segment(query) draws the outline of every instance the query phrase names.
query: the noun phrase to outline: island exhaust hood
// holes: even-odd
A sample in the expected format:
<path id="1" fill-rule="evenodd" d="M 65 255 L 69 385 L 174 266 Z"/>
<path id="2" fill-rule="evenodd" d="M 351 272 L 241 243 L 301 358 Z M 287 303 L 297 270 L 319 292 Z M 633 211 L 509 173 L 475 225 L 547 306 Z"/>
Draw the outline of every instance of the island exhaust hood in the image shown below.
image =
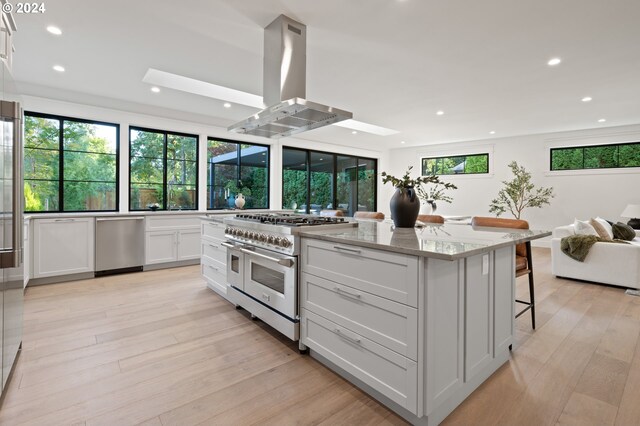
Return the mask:
<path id="1" fill-rule="evenodd" d="M 265 28 L 264 39 L 263 100 L 268 107 L 248 118 L 229 127 L 228 131 L 271 138 L 279 138 L 314 129 L 352 118 L 352 113 L 306 100 L 306 26 L 284 15 L 281 15 Z"/>

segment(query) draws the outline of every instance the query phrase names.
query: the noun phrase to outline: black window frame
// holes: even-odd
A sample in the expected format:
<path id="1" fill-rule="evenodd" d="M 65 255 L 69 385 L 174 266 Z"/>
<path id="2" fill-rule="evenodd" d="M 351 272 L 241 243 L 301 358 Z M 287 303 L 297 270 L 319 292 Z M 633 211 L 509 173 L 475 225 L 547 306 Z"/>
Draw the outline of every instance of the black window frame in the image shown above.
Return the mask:
<path id="1" fill-rule="evenodd" d="M 49 214 L 72 213 L 109 212 L 119 212 L 120 190 L 120 124 L 97 120 L 73 117 L 68 116 L 30 111 L 24 111 L 23 116 L 27 116 L 54 120 L 59 120 L 58 151 L 59 155 L 58 188 L 58 210 L 37 211 L 25 210 L 24 213 L 33 214 Z M 113 126 L 116 130 L 115 175 L 115 208 L 107 210 L 64 210 L 64 143 L 64 121 L 71 121 L 81 123 L 109 126 Z M 99 181 L 77 181 L 82 182 L 96 183 Z M 71 151 L 74 152 L 82 152 L 80 151 Z"/>
<path id="2" fill-rule="evenodd" d="M 199 135 L 181 132 L 164 130 L 138 126 L 132 126 L 130 125 L 128 129 L 129 147 L 128 166 L 128 197 L 129 211 L 149 211 L 150 208 L 132 209 L 131 202 L 131 161 L 132 157 L 131 152 L 131 134 L 132 130 L 144 132 L 163 134 L 164 138 L 163 147 L 163 180 L 162 184 L 163 190 L 163 201 L 162 208 L 158 208 L 157 211 L 179 211 L 177 210 L 167 210 L 168 199 L 167 176 L 167 149 L 168 135 L 187 137 L 192 137 L 196 139 L 196 154 L 195 193 L 194 208 L 190 209 L 180 209 L 180 211 L 199 211 L 199 148 L 200 140 Z"/>
<path id="3" fill-rule="evenodd" d="M 469 157 L 485 156 L 487 160 L 487 167 L 486 171 L 482 172 L 473 172 L 451 173 L 436 173 L 437 175 L 450 176 L 465 176 L 484 175 L 490 173 L 490 154 L 487 152 L 483 152 L 481 153 L 465 154 L 455 155 L 451 155 L 432 157 L 421 157 L 421 169 L 420 171 L 422 176 L 428 176 L 429 174 L 424 174 L 425 168 L 425 163 L 429 160 L 442 161 L 446 159 L 457 158 L 464 158 L 466 163 L 466 158 Z M 437 170 L 437 164 L 436 167 Z"/>
<path id="4" fill-rule="evenodd" d="M 209 186 L 209 157 L 208 153 L 209 141 L 217 141 L 227 143 L 232 143 L 238 145 L 236 164 L 237 170 L 236 179 L 236 183 L 241 180 L 241 145 L 249 145 L 262 147 L 267 149 L 266 162 L 267 167 L 266 180 L 267 184 L 266 195 L 266 207 L 261 207 L 243 208 L 243 210 L 264 210 L 270 208 L 270 186 L 271 182 L 270 178 L 271 168 L 271 145 L 252 142 L 235 140 L 210 136 L 208 136 L 206 141 L 207 155 L 206 161 L 207 183 L 207 189 Z M 206 211 L 219 211 L 228 209 L 230 207 L 210 208 L 211 196 L 207 190 Z"/>
<path id="5" fill-rule="evenodd" d="M 589 170 L 587 171 L 600 170 L 625 169 L 640 168 L 640 165 L 636 166 L 620 166 L 620 147 L 625 146 L 640 145 L 640 141 L 636 141 L 632 142 L 628 142 L 592 145 L 563 146 L 550 148 L 549 157 L 549 171 L 552 172 L 577 171 L 582 170 Z M 592 148 L 610 148 L 615 146 L 617 153 L 617 159 L 618 165 L 614 167 L 585 167 L 585 149 Z M 553 169 L 553 152 L 577 150 L 582 150 L 582 167 L 574 168 Z"/>
<path id="6" fill-rule="evenodd" d="M 284 149 L 305 152 L 306 173 L 307 177 L 306 182 L 306 214 L 310 214 L 311 206 L 310 202 L 311 194 L 311 153 L 314 153 L 333 156 L 332 199 L 332 204 L 334 207 L 338 205 L 337 176 L 338 178 L 337 164 L 339 156 L 356 158 L 356 164 L 360 159 L 374 161 L 374 176 L 376 176 L 374 188 L 373 201 L 373 212 L 377 212 L 378 190 L 378 159 L 374 158 L 335 152 L 313 150 L 289 146 L 282 146 L 282 153 L 284 158 Z M 284 189 L 284 161 L 282 161 L 282 174 L 281 203 L 282 209 L 288 209 L 283 205 Z M 356 194 L 359 194 L 359 179 L 356 179 Z"/>

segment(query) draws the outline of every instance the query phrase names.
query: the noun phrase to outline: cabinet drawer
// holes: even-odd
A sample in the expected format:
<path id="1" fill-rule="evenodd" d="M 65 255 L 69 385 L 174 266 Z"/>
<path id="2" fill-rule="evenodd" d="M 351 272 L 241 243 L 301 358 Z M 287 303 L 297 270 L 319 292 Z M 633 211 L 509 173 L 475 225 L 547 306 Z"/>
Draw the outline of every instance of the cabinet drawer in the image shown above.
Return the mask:
<path id="1" fill-rule="evenodd" d="M 418 258 L 413 256 L 355 246 L 303 238 L 301 255 L 302 271 L 340 283 L 389 299 L 412 306 L 417 308 L 418 282 Z"/>
<path id="2" fill-rule="evenodd" d="M 201 265 L 201 273 L 205 280 L 206 280 L 210 287 L 226 296 L 227 289 L 226 276 L 226 266 L 219 262 L 203 258 Z"/>
<path id="3" fill-rule="evenodd" d="M 303 343 L 344 370 L 408 410 L 415 414 L 417 405 L 417 363 L 394 352 L 352 331 L 303 308 L 302 313 L 302 337 Z"/>
<path id="4" fill-rule="evenodd" d="M 302 307 L 344 326 L 392 350 L 413 360 L 417 360 L 417 309 L 406 305 L 395 302 L 302 272 L 301 292 Z"/>
<path id="5" fill-rule="evenodd" d="M 225 238 L 224 231 L 227 226 L 221 223 L 211 221 L 203 220 L 201 224 L 201 232 L 202 236 L 212 238 L 223 241 Z"/>
<path id="6" fill-rule="evenodd" d="M 192 228 L 198 229 L 201 221 L 200 217 L 193 215 L 166 215 L 154 216 L 148 215 L 145 220 L 146 226 L 146 231 L 161 230 Z"/>
<path id="7" fill-rule="evenodd" d="M 219 240 L 211 239 L 201 239 L 201 253 L 203 257 L 207 257 L 211 259 L 219 262 L 226 265 L 226 259 L 227 255 L 225 247 L 221 245 Z"/>

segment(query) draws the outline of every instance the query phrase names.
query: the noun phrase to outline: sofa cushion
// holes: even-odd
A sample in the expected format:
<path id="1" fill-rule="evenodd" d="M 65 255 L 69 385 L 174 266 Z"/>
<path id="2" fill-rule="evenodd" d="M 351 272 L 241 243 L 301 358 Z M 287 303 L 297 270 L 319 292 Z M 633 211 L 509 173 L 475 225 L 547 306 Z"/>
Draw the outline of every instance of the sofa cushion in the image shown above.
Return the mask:
<path id="1" fill-rule="evenodd" d="M 574 224 L 575 234 L 578 235 L 591 235 L 598 236 L 598 234 L 591 224 L 590 225 L 588 221 L 581 221 L 577 219 L 575 219 Z"/>
<path id="2" fill-rule="evenodd" d="M 608 232 L 604 226 L 595 219 L 591 218 L 593 219 L 590 219 L 589 223 L 595 230 L 600 238 L 607 240 L 611 240 L 613 236 L 613 235 Z"/>
<path id="3" fill-rule="evenodd" d="M 602 225 L 605 230 L 607 231 L 609 240 L 614 238 L 612 227 L 612 223 L 600 217 L 596 217 L 595 220 Z"/>
<path id="4" fill-rule="evenodd" d="M 614 238 L 628 241 L 632 241 L 636 236 L 635 230 L 630 226 L 624 223 L 618 222 L 612 226 Z"/>

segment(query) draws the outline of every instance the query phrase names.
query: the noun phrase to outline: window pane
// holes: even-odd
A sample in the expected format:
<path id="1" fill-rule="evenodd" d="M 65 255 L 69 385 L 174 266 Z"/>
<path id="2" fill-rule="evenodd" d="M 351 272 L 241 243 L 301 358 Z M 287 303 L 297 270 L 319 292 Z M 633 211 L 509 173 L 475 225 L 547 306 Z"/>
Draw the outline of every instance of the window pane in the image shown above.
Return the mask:
<path id="1" fill-rule="evenodd" d="M 168 184 L 191 185 L 195 185 L 197 177 L 197 165 L 195 161 L 177 160 L 167 160 L 167 180 Z"/>
<path id="2" fill-rule="evenodd" d="M 68 120 L 64 120 L 63 149 L 68 150 L 114 154 L 116 153 L 117 139 L 117 126 L 78 122 Z"/>
<path id="3" fill-rule="evenodd" d="M 307 194 L 307 175 L 306 152 L 304 151 L 286 148 L 283 148 L 283 184 L 282 207 L 288 209 L 293 209 L 299 212 L 306 212 Z"/>
<path id="4" fill-rule="evenodd" d="M 152 158 L 158 158 L 162 159 L 164 156 L 164 133 L 143 131 L 132 129 L 130 131 L 130 151 L 132 156 L 136 156 Z"/>
<path id="5" fill-rule="evenodd" d="M 358 211 L 375 211 L 375 199 L 376 177 L 376 160 L 358 159 Z"/>
<path id="6" fill-rule="evenodd" d="M 348 216 L 353 216 L 357 208 L 357 185 L 358 177 L 357 158 L 346 156 L 337 156 L 337 200 L 338 204 L 337 209 L 343 211 Z"/>
<path id="7" fill-rule="evenodd" d="M 116 184 L 103 182 L 64 182 L 64 211 L 85 211 L 108 210 L 116 210 Z"/>
<path id="8" fill-rule="evenodd" d="M 26 180 L 26 178 L 24 187 L 25 193 L 25 211 L 29 212 L 48 211 L 59 211 L 59 185 L 58 181 L 42 181 Z"/>
<path id="9" fill-rule="evenodd" d="M 619 145 L 619 167 L 640 167 L 640 142 L 635 144 Z"/>
<path id="10" fill-rule="evenodd" d="M 618 152 L 616 144 L 611 146 L 589 147 L 584 147 L 584 169 L 593 168 L 613 168 L 618 166 Z"/>
<path id="11" fill-rule="evenodd" d="M 168 188 L 169 198 L 169 205 L 171 210 L 183 210 L 196 209 L 196 185 L 173 185 Z"/>
<path id="12" fill-rule="evenodd" d="M 64 181 L 91 181 L 116 182 L 116 156 L 112 154 L 101 154 L 78 152 L 64 152 Z"/>
<path id="13" fill-rule="evenodd" d="M 24 148 L 24 175 L 25 179 L 33 179 L 56 180 L 59 178 L 59 151 L 55 150 Z"/>
<path id="14" fill-rule="evenodd" d="M 468 174 L 485 173 L 489 173 L 488 158 L 488 154 L 482 154 L 478 155 L 470 155 L 465 157 L 464 164 L 464 173 Z"/>
<path id="15" fill-rule="evenodd" d="M 310 152 L 310 213 L 315 214 L 319 214 L 321 210 L 328 209 L 334 209 L 333 202 L 333 161 L 334 155 L 330 154 Z"/>
<path id="16" fill-rule="evenodd" d="M 209 140 L 207 148 L 207 205 L 209 209 L 231 208 L 235 207 L 234 200 L 235 193 L 231 193 L 231 189 L 235 189 L 237 185 L 238 173 L 238 169 L 237 165 L 239 144 L 222 141 L 213 140 Z"/>
<path id="17" fill-rule="evenodd" d="M 197 138 L 189 136 L 180 136 L 168 134 L 167 139 L 167 158 L 174 160 L 183 160 L 196 161 L 197 157 Z"/>
<path id="18" fill-rule="evenodd" d="M 250 191 L 243 190 L 246 201 L 245 208 L 268 208 L 268 148 L 263 146 L 242 144 L 240 153 L 241 171 L 240 179 L 242 183 L 242 187 Z"/>
<path id="19" fill-rule="evenodd" d="M 164 196 L 162 183 L 159 184 L 131 183 L 130 192 L 130 210 L 143 210 L 147 209 L 152 205 L 156 203 L 162 207 L 164 202 L 163 197 Z"/>
<path id="20" fill-rule="evenodd" d="M 583 148 L 568 148 L 564 149 L 551 149 L 551 170 L 574 170 L 583 168 L 584 155 Z"/>
<path id="21" fill-rule="evenodd" d="M 130 160 L 130 167 L 131 183 L 151 183 L 162 184 L 163 180 L 163 159 L 153 159 L 141 157 L 132 157 Z"/>
<path id="22" fill-rule="evenodd" d="M 422 159 L 422 175 L 425 176 L 433 174 L 440 175 L 467 174 L 489 173 L 489 164 L 488 166 L 489 155 L 485 153 L 482 154 L 456 156 L 425 158 Z"/>
<path id="23" fill-rule="evenodd" d="M 31 148 L 54 149 L 59 150 L 59 143 L 60 121 L 57 119 L 50 119 L 25 115 L 24 144 L 25 148 Z"/>

